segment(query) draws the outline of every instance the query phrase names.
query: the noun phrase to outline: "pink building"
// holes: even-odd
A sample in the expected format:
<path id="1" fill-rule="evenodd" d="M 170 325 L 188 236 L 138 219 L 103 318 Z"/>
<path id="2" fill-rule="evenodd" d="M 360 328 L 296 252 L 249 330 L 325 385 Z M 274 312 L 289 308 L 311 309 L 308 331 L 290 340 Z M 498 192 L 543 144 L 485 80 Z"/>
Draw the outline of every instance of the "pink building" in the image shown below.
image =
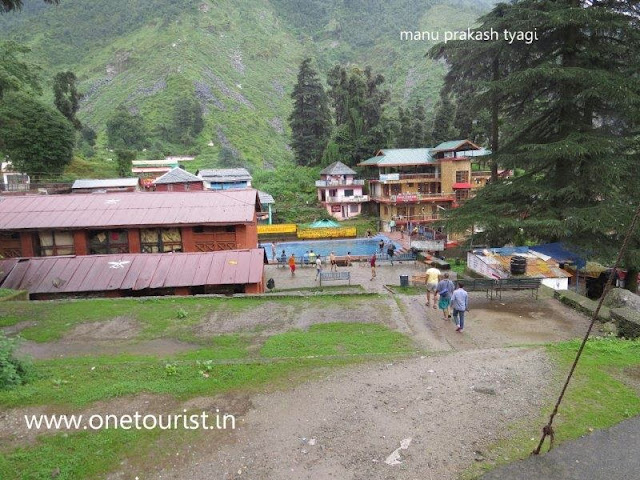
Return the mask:
<path id="1" fill-rule="evenodd" d="M 335 162 L 324 169 L 320 172 L 322 179 L 316 182 L 316 186 L 318 190 L 318 199 L 332 216 L 338 220 L 342 220 L 358 216 L 362 210 L 362 204 L 369 201 L 368 195 L 363 195 L 364 180 L 355 180 L 356 172 L 341 162 Z"/>

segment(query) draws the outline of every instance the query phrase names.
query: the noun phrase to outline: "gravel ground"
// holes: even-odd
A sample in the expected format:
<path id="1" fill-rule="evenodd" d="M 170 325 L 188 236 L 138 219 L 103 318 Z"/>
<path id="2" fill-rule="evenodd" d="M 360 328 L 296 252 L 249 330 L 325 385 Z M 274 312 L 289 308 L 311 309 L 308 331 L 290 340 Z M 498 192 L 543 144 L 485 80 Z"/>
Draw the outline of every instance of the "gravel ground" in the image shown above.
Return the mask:
<path id="1" fill-rule="evenodd" d="M 508 435 L 508 424 L 536 415 L 547 398 L 546 386 L 552 369 L 541 348 L 464 351 L 444 356 L 415 358 L 394 363 L 361 366 L 333 374 L 324 380 L 305 383 L 289 391 L 256 395 L 251 398 L 252 408 L 241 418 L 232 440 L 214 448 L 195 448 L 173 466 L 145 473 L 146 478 L 169 479 L 342 479 L 454 479 L 465 469 L 482 458 L 482 451 L 492 442 Z"/>

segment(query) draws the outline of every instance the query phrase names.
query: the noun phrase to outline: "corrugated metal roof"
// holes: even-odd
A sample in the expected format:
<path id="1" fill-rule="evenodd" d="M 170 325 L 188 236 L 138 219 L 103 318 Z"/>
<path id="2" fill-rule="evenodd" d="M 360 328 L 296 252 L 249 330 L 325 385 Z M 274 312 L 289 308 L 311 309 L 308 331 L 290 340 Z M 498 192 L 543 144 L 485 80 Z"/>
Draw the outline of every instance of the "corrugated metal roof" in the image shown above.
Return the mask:
<path id="1" fill-rule="evenodd" d="M 196 172 L 198 176 L 208 181 L 215 182 L 224 182 L 247 181 L 251 181 L 253 176 L 244 168 L 232 168 L 230 169 L 203 169 Z"/>
<path id="2" fill-rule="evenodd" d="M 32 294 L 97 292 L 117 290 L 138 290 L 181 287 L 250 284 L 261 283 L 263 278 L 263 250 L 259 249 L 210 252 L 162 254 L 134 254 L 46 257 L 16 260 L 0 287 L 28 291 Z"/>
<path id="3" fill-rule="evenodd" d="M 454 150 L 462 145 L 466 143 L 471 143 L 470 141 L 466 140 L 462 139 L 464 140 L 455 140 L 443 142 L 436 146 L 433 150 L 436 151 Z"/>
<path id="4" fill-rule="evenodd" d="M 125 178 L 103 179 L 81 179 L 75 180 L 72 186 L 72 189 L 101 188 L 133 187 L 138 186 L 139 179 L 137 178 Z"/>
<path id="5" fill-rule="evenodd" d="M 202 182 L 203 179 L 192 174 L 179 167 L 176 167 L 155 180 L 153 183 L 158 184 L 190 183 L 195 182 Z"/>
<path id="6" fill-rule="evenodd" d="M 504 247 L 502 248 L 475 250 L 472 252 L 479 259 L 486 264 L 503 271 L 509 274 L 511 258 L 517 255 L 525 258 L 527 264 L 525 276 L 535 278 L 568 278 L 572 275 L 560 268 L 556 261 L 552 259 L 546 261 L 534 254 L 530 253 L 528 247 Z"/>
<path id="7" fill-rule="evenodd" d="M 356 172 L 343 163 L 339 161 L 337 161 L 324 168 L 320 173 L 322 175 L 355 175 Z"/>
<path id="8" fill-rule="evenodd" d="M 268 193 L 262 191 L 258 191 L 259 198 L 262 205 L 274 204 L 275 202 L 273 196 Z"/>
<path id="9" fill-rule="evenodd" d="M 418 149 L 383 149 L 378 152 L 381 154 L 360 163 L 361 166 L 390 166 L 413 165 L 424 165 L 433 164 L 437 161 L 430 155 L 430 148 L 420 148 Z"/>
<path id="10" fill-rule="evenodd" d="M 255 211 L 259 208 L 256 189 L 237 189 L 221 191 L 167 192 L 137 192 L 94 194 L 77 194 L 38 196 L 13 196 L 0 198 L 0 230 L 43 229 L 68 229 L 140 226 L 228 224 L 249 223 L 253 221 Z"/>

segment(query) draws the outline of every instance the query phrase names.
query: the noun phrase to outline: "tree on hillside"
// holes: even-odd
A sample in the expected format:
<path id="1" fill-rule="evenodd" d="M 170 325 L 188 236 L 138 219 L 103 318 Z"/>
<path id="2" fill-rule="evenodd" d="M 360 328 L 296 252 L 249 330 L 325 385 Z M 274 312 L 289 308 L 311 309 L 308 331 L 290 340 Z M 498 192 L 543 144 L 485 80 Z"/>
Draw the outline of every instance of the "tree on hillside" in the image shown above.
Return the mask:
<path id="1" fill-rule="evenodd" d="M 76 114 L 79 108 L 80 95 L 77 91 L 76 84 L 77 79 L 74 73 L 70 71 L 56 73 L 54 80 L 53 88 L 54 96 L 54 103 L 56 107 L 74 126 L 78 130 L 82 129 L 82 123 L 77 119 Z"/>
<path id="2" fill-rule="evenodd" d="M 147 142 L 147 133 L 141 116 L 131 114 L 125 107 L 121 105 L 116 110 L 113 116 L 107 122 L 107 134 L 108 146 L 112 148 L 141 150 Z"/>
<path id="3" fill-rule="evenodd" d="M 510 5 L 499 5 L 502 16 L 513 31 L 532 31 L 536 28 L 539 39 L 509 58 L 509 63 L 501 68 L 502 76 L 493 80 L 489 65 L 481 64 L 487 79 L 483 96 L 500 98 L 504 126 L 501 150 L 509 159 L 509 166 L 525 170 L 525 174 L 508 180 L 493 182 L 452 214 L 452 226 L 460 229 L 479 224 L 495 243 L 507 243 L 518 231 L 534 241 L 564 241 L 609 261 L 620 244 L 621 237 L 630 222 L 634 208 L 640 201 L 637 187 L 640 111 L 640 30 L 632 2 L 594 2 L 538 0 L 522 0 Z M 639 241 L 636 235 L 633 252 L 626 260 L 629 265 L 639 265 Z M 463 75 L 465 64 L 451 66 Z M 467 48 L 475 50 L 477 42 L 468 42 Z"/>
<path id="4" fill-rule="evenodd" d="M 56 110 L 39 102 L 31 97 L 21 93 L 8 93 L 0 104 L 0 152 L 9 158 L 16 170 L 27 173 L 36 181 L 42 178 L 59 174 L 71 160 L 75 138 L 74 130 L 65 117 Z"/>
<path id="5" fill-rule="evenodd" d="M 451 95 L 455 98 L 457 107 L 453 125 L 458 131 L 460 138 L 467 138 L 477 143 L 484 143 L 488 139 L 492 153 L 490 164 L 493 182 L 498 179 L 501 116 L 504 101 L 501 90 L 487 88 L 487 82 L 495 82 L 506 76 L 509 70 L 516 65 L 526 63 L 529 54 L 528 45 L 516 42 L 510 44 L 501 40 L 484 42 L 453 41 L 436 45 L 428 53 L 433 59 L 445 59 L 451 67 L 445 77 L 445 83 L 441 96 Z M 509 5 L 499 3 L 492 11 L 480 18 L 481 25 L 476 30 L 501 32 L 513 28 L 508 17 Z"/>
<path id="6" fill-rule="evenodd" d="M 15 10 L 19 10 L 22 8 L 23 2 L 22 0 L 0 0 L 0 13 L 8 12 Z M 48 4 L 59 4 L 59 0 L 42 0 Z"/>
<path id="7" fill-rule="evenodd" d="M 193 97 L 182 96 L 175 99 L 173 107 L 172 124 L 167 128 L 168 140 L 174 143 L 179 143 L 185 145 L 191 145 L 202 130 L 204 126 L 201 104 Z"/>
<path id="8" fill-rule="evenodd" d="M 455 106 L 448 94 L 445 93 L 440 96 L 440 100 L 436 105 L 431 136 L 432 136 L 435 145 L 455 138 L 453 137 L 457 137 L 457 133 L 453 127 L 453 123 L 455 116 Z"/>
<path id="9" fill-rule="evenodd" d="M 422 148 L 431 144 L 431 135 L 427 135 L 427 129 L 426 114 L 424 106 L 417 101 L 411 108 L 406 108 L 399 107 L 398 116 L 399 131 L 394 144 L 396 148 Z"/>
<path id="10" fill-rule="evenodd" d="M 122 178 L 130 177 L 132 174 L 133 159 L 134 161 L 136 157 L 136 152 L 131 150 L 121 149 L 115 150 L 117 166 L 118 175 Z"/>
<path id="11" fill-rule="evenodd" d="M 21 57 L 30 52 L 29 48 L 18 44 L 14 42 L 0 42 L 0 102 L 5 93 L 11 91 L 17 91 L 29 89 L 38 94 L 41 93 L 37 75 L 37 68 L 24 61 Z"/>
<path id="12" fill-rule="evenodd" d="M 329 95 L 335 113 L 336 127 L 331 143 L 336 145 L 343 160 L 352 166 L 369 157 L 379 148 L 386 145 L 388 136 L 384 119 L 384 109 L 390 97 L 389 91 L 382 88 L 384 77 L 379 74 L 374 74 L 369 66 L 363 70 L 354 67 L 348 71 L 342 65 L 336 65 L 328 74 Z"/>
<path id="13" fill-rule="evenodd" d="M 327 96 L 316 71 L 312 67 L 310 58 L 305 58 L 301 64 L 298 75 L 297 81 L 291 96 L 294 102 L 294 107 L 289 119 L 292 135 L 291 146 L 295 154 L 296 163 L 300 165 L 316 165 L 320 162 L 331 132 L 331 120 Z"/>

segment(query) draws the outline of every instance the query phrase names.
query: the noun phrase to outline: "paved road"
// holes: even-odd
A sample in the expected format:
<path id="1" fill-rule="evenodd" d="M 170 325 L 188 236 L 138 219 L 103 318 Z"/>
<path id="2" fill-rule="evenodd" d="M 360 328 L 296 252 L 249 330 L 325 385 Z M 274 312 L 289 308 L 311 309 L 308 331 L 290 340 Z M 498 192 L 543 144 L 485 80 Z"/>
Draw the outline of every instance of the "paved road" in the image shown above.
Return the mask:
<path id="1" fill-rule="evenodd" d="M 555 447 L 551 452 L 538 456 L 532 456 L 528 458 L 497 469 L 482 477 L 481 480 L 530 480 L 534 479 L 557 480 L 640 480 L 640 415 L 609 429 L 598 431 L 586 437 Z"/>

